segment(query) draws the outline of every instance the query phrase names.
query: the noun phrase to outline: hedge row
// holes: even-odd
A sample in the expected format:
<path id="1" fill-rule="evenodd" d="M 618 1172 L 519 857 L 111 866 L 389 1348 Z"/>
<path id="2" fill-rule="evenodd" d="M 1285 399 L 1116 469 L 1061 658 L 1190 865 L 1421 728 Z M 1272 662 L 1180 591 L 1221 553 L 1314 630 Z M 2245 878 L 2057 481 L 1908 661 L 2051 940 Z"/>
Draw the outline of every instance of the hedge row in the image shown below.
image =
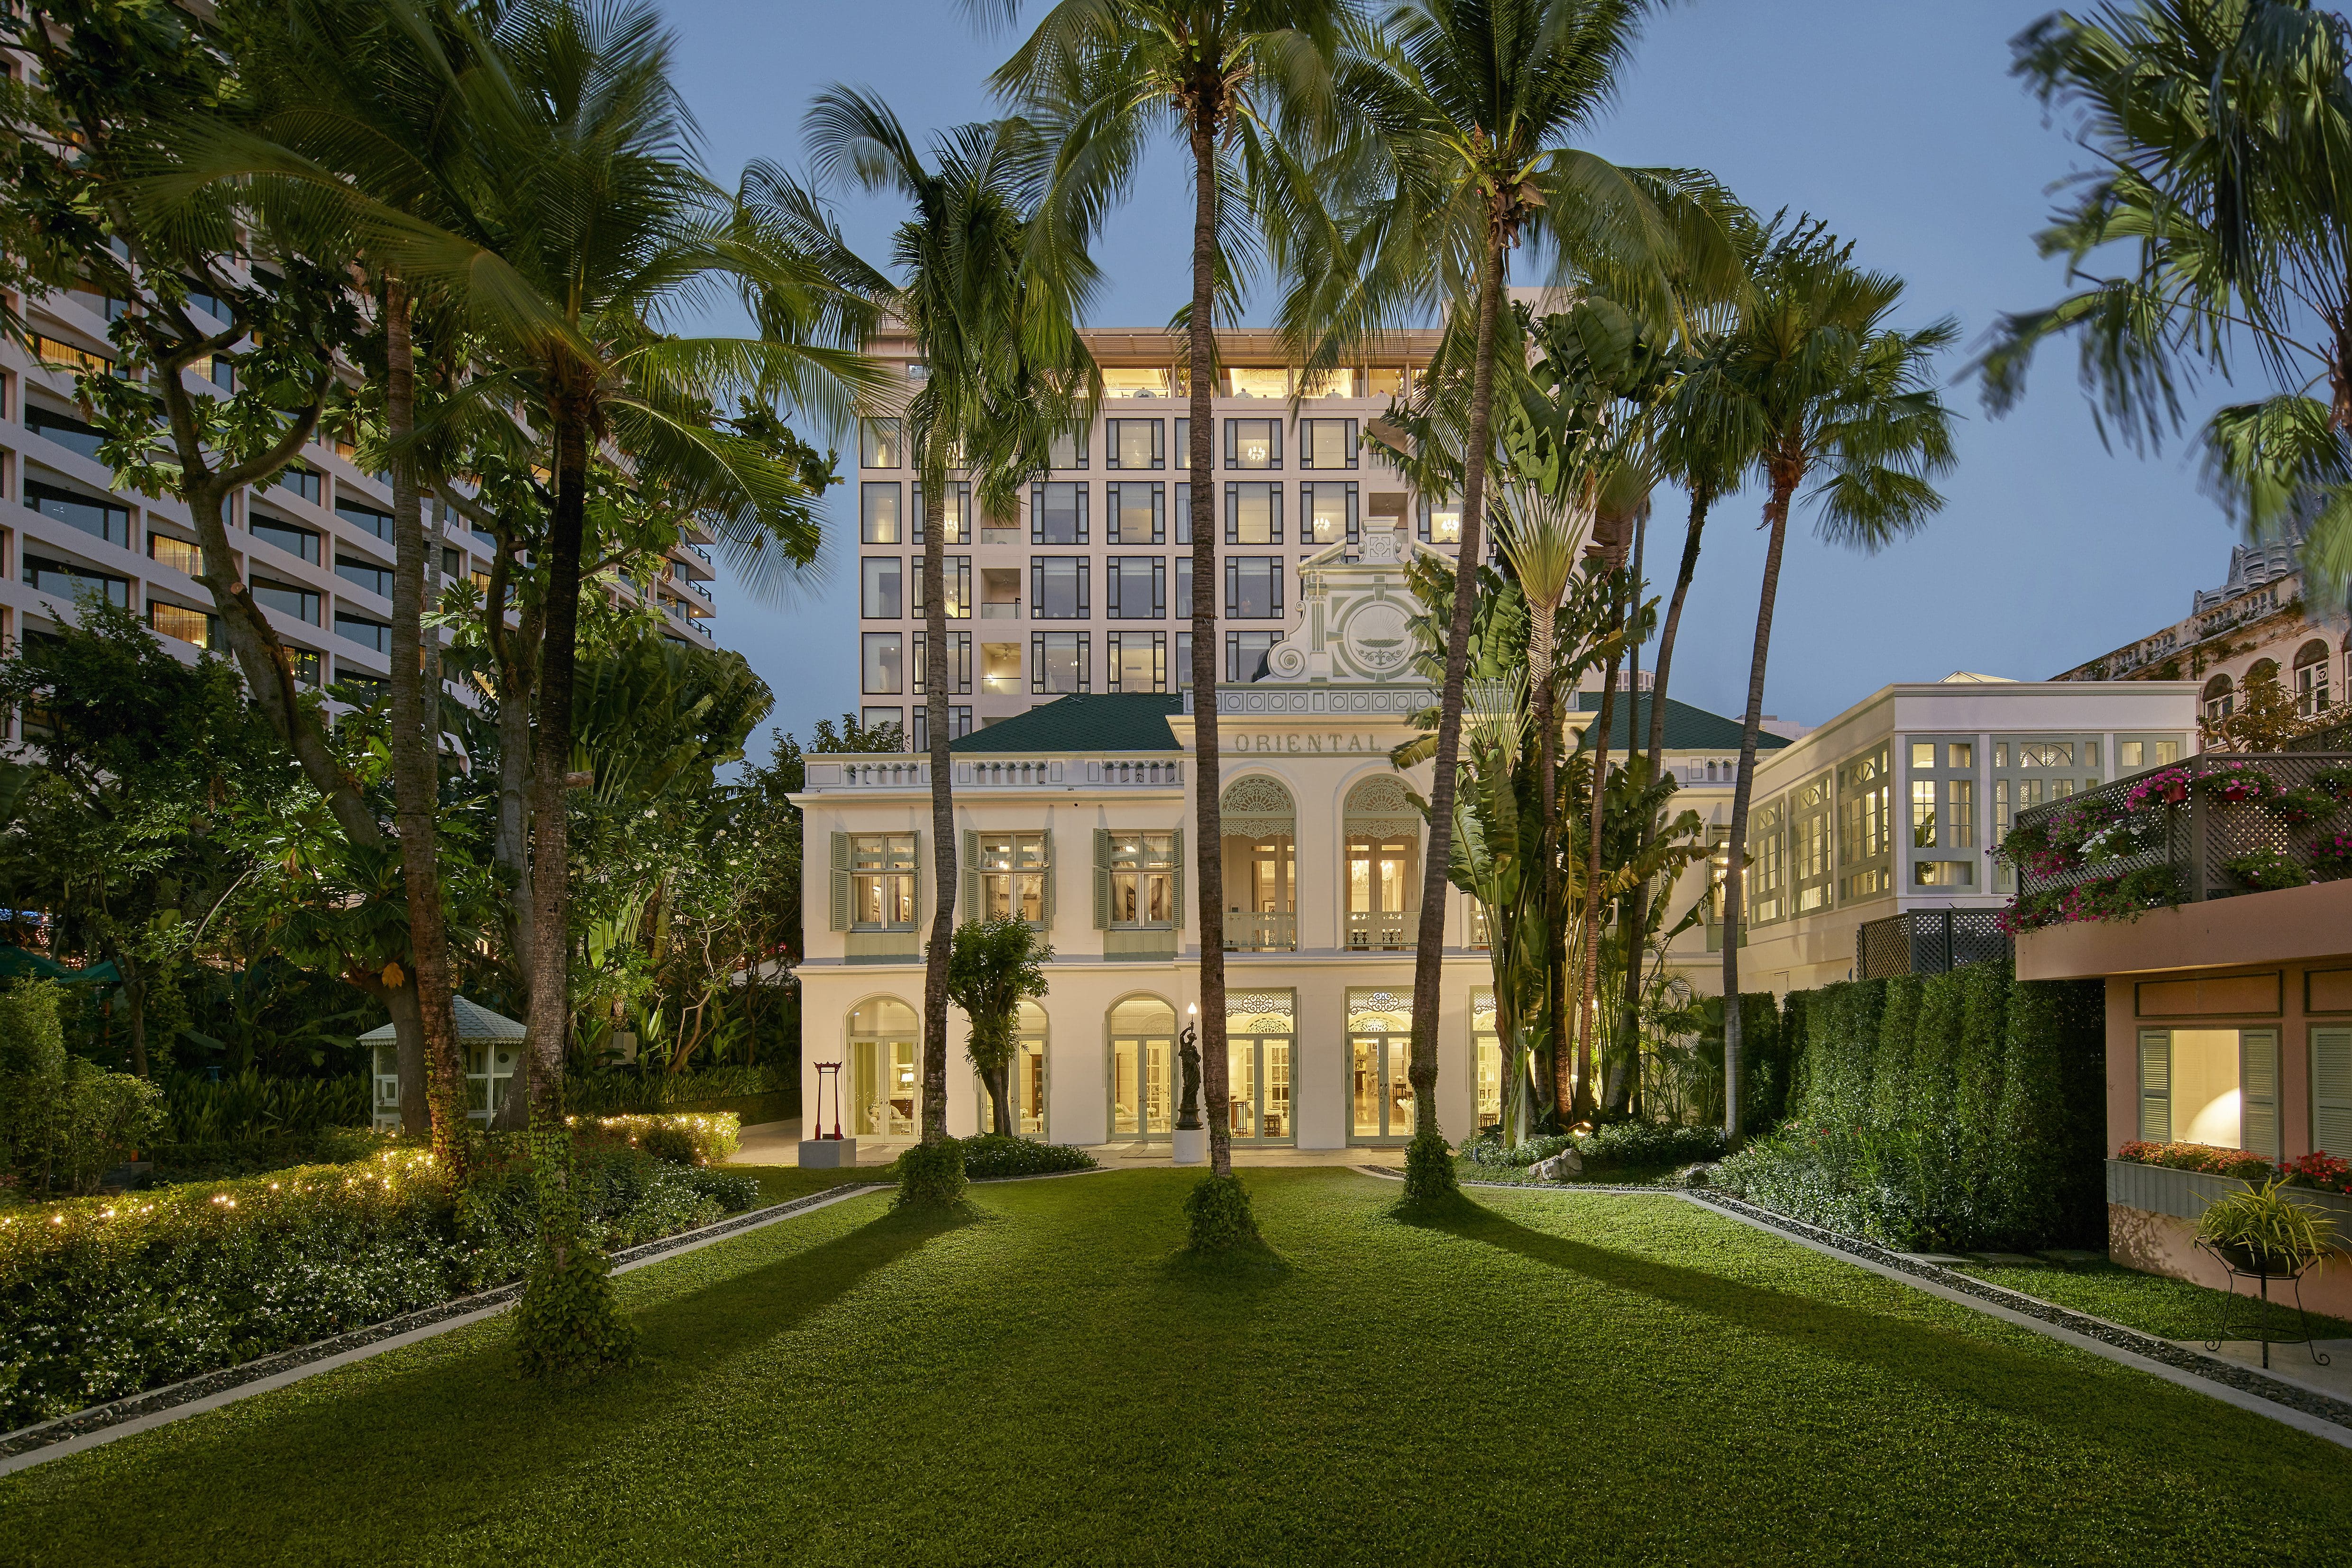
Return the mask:
<path id="1" fill-rule="evenodd" d="M 14 1428 L 427 1307 L 518 1278 L 530 1262 L 537 1204 L 522 1139 L 488 1142 L 481 1166 L 455 1191 L 421 1150 L 390 1149 L 369 1160 L 124 1195 L 29 1205 L 0 1212 L 0 1430 Z M 577 1184 L 585 1214 L 607 1247 L 625 1247 L 708 1223 L 757 1203 L 757 1181 L 696 1163 L 690 1147 L 674 1163 L 648 1151 L 641 1129 L 638 1142 L 590 1133 L 577 1142 Z"/>
<path id="2" fill-rule="evenodd" d="M 2095 1243 L 2105 1232 L 2101 1165 L 2105 1114 L 2103 986 L 2097 982 L 2013 983 L 2007 964 L 1978 963 L 1937 976 L 1843 983 L 1790 998 L 1789 1016 L 1801 1021 L 1802 1045 L 1794 1068 L 1796 1100 L 1784 1124 L 1726 1161 L 1719 1180 L 1728 1189 L 1799 1217 L 1899 1247 L 2038 1247 Z"/>

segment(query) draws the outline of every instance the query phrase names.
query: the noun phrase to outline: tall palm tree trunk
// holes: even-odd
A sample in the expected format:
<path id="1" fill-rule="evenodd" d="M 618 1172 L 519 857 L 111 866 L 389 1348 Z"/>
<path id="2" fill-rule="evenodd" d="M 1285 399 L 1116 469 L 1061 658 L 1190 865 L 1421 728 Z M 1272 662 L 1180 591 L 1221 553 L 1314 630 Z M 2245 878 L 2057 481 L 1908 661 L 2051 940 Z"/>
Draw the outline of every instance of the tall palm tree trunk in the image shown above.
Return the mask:
<path id="1" fill-rule="evenodd" d="M 1189 440 L 1190 500 L 1193 568 L 1192 616 L 1196 810 L 1195 865 L 1200 943 L 1200 1045 L 1212 1173 L 1231 1175 L 1230 1067 L 1226 1037 L 1225 966 L 1223 962 L 1220 742 L 1217 707 L 1214 522 L 1211 383 L 1217 365 L 1213 317 L 1218 224 L 1214 126 L 1196 114 L 1191 127 L 1196 195 L 1192 259 L 1193 290 L 1189 324 Z"/>
<path id="2" fill-rule="evenodd" d="M 568 989 L 568 831 L 567 808 L 588 449 L 588 425 L 582 394 L 559 385 L 554 420 L 556 493 L 546 540 L 546 592 L 531 788 L 532 812 L 530 994 L 527 1018 L 531 1058 L 531 1117 L 536 1127 L 561 1126 L 563 1066 L 570 1022 Z M 574 374 L 559 367 L 559 377 Z"/>
<path id="3" fill-rule="evenodd" d="M 923 584 L 926 630 L 925 671 L 934 865 L 933 911 L 926 952 L 921 1100 L 921 1142 L 931 1145 L 946 1139 L 948 968 L 954 927 L 957 863 L 950 779 L 949 679 L 944 581 L 944 542 L 947 481 L 944 468 L 937 475 L 925 471 Z"/>
<path id="4" fill-rule="evenodd" d="M 1769 640 L 1790 500 L 1798 478 L 1785 464 L 1775 462 L 1771 468 L 1771 492 L 1765 510 L 1769 534 L 1762 581 L 1727 854 L 1722 974 L 1724 1026 L 1725 1131 L 1727 1140 L 1736 1144 L 1742 1133 L 1740 985 L 1738 958 L 1744 897 L 1744 848 L 1759 736 Z"/>
<path id="5" fill-rule="evenodd" d="M 413 458 L 396 447 L 393 460 L 395 551 L 390 679 L 390 750 L 413 963 L 405 988 L 414 988 L 419 1013 L 433 1152 L 443 1171 L 462 1174 L 465 1079 L 452 1007 L 451 969 L 437 863 L 438 725 L 427 721 L 423 617 L 429 551 Z M 397 277 L 386 280 L 384 302 L 387 347 L 385 408 L 388 432 L 396 444 L 414 430 L 415 366 L 408 293 Z"/>
<path id="6" fill-rule="evenodd" d="M 1652 776 L 1655 777 L 1662 762 L 1665 727 L 1665 700 L 1671 665 L 1679 623 L 1700 552 L 1702 532 L 1713 496 L 1705 490 L 1694 490 L 1686 534 L 1676 579 L 1660 636 L 1661 645 L 1654 677 L 1647 752 Z"/>
<path id="7" fill-rule="evenodd" d="M 1595 1060 L 1594 1037 L 1599 1022 L 1593 1005 L 1597 979 L 1601 900 L 1599 896 L 1605 795 L 1620 656 L 1612 654 L 1607 664 L 1601 708 L 1594 725 L 1599 742 L 1595 751 L 1589 803 L 1585 892 L 1580 923 L 1580 945 L 1575 1013 L 1576 1035 L 1576 1076 L 1571 1117 L 1580 1120 L 1598 1108 L 1593 1080 Z M 1612 590 L 1612 625 L 1622 620 L 1622 586 Z M 1618 568 L 1613 558 L 1609 564 L 1613 574 Z"/>
<path id="8" fill-rule="evenodd" d="M 1504 235 L 1490 230 L 1480 275 L 1471 403 L 1465 456 L 1465 482 L 1454 602 L 1448 636 L 1430 802 L 1430 835 L 1425 855 L 1415 958 L 1409 1075 L 1414 1096 L 1416 1136 L 1440 1136 L 1435 1102 L 1439 1002 L 1445 909 L 1469 639 L 1477 592 L 1493 388 L 1493 355 L 1507 250 Z"/>
<path id="9" fill-rule="evenodd" d="M 1646 923 L 1648 886 L 1645 879 L 1630 889 L 1622 919 L 1626 959 L 1622 1007 L 1617 1025 L 1618 1060 L 1604 1071 L 1603 1106 L 1612 1114 L 1625 1114 L 1631 1110 L 1639 1078 L 1639 1002 L 1641 987 L 1640 935 Z M 1629 630 L 1641 613 L 1642 595 L 1646 586 L 1644 562 L 1648 515 L 1646 509 L 1636 522 L 1631 588 L 1625 621 Z M 1633 753 L 1635 728 L 1643 712 L 1639 690 L 1640 643 L 1628 637 L 1629 762 Z M 1641 850 L 1646 852 L 1654 836 L 1654 814 L 1643 823 Z M 1652 761 L 1643 783 L 1655 779 L 1655 762 Z M 1650 701 L 1654 729 L 1657 697 L 1653 693 Z"/>

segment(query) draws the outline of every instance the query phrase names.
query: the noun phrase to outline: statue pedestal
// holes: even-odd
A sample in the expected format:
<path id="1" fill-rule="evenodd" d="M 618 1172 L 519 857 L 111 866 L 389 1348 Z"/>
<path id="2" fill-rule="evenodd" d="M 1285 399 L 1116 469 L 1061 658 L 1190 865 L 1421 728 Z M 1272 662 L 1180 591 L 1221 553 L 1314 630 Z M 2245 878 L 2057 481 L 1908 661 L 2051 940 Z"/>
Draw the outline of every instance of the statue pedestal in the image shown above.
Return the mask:
<path id="1" fill-rule="evenodd" d="M 1173 1149 L 1172 1163 L 1179 1166 L 1206 1164 L 1208 1157 L 1208 1133 L 1205 1128 L 1189 1130 L 1180 1129 L 1173 1131 Z"/>
<path id="2" fill-rule="evenodd" d="M 803 1168 L 851 1168 L 857 1163 L 857 1142 L 855 1138 L 803 1140 L 800 1143 L 798 1152 L 799 1164 Z"/>

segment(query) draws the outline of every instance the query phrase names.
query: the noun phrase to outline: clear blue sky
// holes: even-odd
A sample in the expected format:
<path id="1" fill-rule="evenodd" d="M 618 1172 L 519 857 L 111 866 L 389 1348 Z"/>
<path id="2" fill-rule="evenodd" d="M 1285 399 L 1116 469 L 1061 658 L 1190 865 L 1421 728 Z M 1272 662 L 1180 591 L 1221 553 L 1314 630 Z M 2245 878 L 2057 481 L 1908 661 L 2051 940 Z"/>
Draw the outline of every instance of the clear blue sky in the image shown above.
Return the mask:
<path id="1" fill-rule="evenodd" d="M 1857 242 L 1859 260 L 1907 279 L 1906 324 L 1954 315 L 1964 335 L 1945 373 L 1956 377 L 1997 313 L 2049 302 L 2063 286 L 2059 266 L 2038 259 L 2030 238 L 2049 208 L 2048 185 L 2080 165 L 2083 155 L 2008 76 L 2008 40 L 2050 5 L 1990 0 L 1690 0 L 1653 20 L 1616 106 L 1588 142 L 1618 162 L 1708 167 L 1755 209 L 1811 211 Z M 2021 679 L 2043 678 L 2185 616 L 2191 590 L 2221 580 L 2232 537 L 2180 445 L 2147 459 L 2101 447 L 2067 353 L 2044 357 L 2025 405 L 1998 422 L 1982 413 L 1972 384 L 1947 389 L 1963 416 L 1946 510 L 1920 534 L 1870 558 L 1826 548 L 1792 527 L 1774 634 L 1765 711 L 1817 722 L 1889 681 L 1936 679 L 1958 668 Z M 764 5 L 740 0 L 669 0 L 683 80 L 705 133 L 710 170 L 726 179 L 753 156 L 801 164 L 801 116 L 813 91 L 835 79 L 878 89 L 916 129 L 987 116 L 984 79 L 1011 44 L 976 32 L 952 0 Z M 798 731 L 856 703 L 848 594 L 854 534 L 839 531 L 832 576 L 786 606 L 759 606 L 722 582 L 720 640 L 744 652 L 777 692 L 776 725 Z M 1725 502 L 1711 523 L 1675 663 L 1674 694 L 1734 714 L 1744 696 L 1762 552 L 1754 493 Z M 1189 197 L 1180 163 L 1166 158 L 1147 171 L 1100 252 L 1109 280 L 1095 325 L 1159 325 L 1185 296 Z M 1662 490 L 1651 538 L 1652 578 L 1669 581 L 1684 523 L 1681 498 Z M 884 202 L 844 203 L 850 237 L 877 260 L 898 213 Z"/>

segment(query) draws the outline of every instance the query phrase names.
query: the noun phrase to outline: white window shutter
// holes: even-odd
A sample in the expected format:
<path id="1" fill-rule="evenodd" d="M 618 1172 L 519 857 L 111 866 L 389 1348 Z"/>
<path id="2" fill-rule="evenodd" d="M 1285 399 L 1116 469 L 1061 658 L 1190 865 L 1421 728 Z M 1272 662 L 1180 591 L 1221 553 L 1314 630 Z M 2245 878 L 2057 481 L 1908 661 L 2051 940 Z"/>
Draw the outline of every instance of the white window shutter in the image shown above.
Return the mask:
<path id="1" fill-rule="evenodd" d="M 1185 887 L 1184 833 L 1180 826 L 1173 835 L 1172 851 L 1173 869 L 1171 902 L 1174 926 L 1180 933 L 1186 927 L 1184 893 Z M 1212 925 L 1221 930 L 1221 919 L 1212 916 Z M 1203 927 L 1204 940 L 1210 927 Z"/>
<path id="2" fill-rule="evenodd" d="M 2273 1160 L 2279 1159 L 2280 1148 L 2277 1110 L 2278 1037 L 2274 1030 L 2249 1030 L 2241 1032 L 2241 1148 Z"/>
<path id="3" fill-rule="evenodd" d="M 2314 1149 L 2343 1157 L 2352 1157 L 2352 1027 L 2315 1027 L 2310 1031 L 2312 1118 L 2312 1142 Z"/>
<path id="4" fill-rule="evenodd" d="M 850 859 L 849 835 L 840 832 L 831 834 L 831 931 L 846 931 L 852 924 L 852 910 L 849 865 Z"/>
<path id="5" fill-rule="evenodd" d="M 2139 1136 L 2142 1141 L 2163 1142 L 2171 1141 L 2171 1047 L 2168 1031 L 2143 1031 L 2139 1037 L 2140 1104 Z"/>
<path id="6" fill-rule="evenodd" d="M 979 876 L 978 836 L 976 830 L 966 829 L 962 834 L 961 890 L 961 894 L 962 905 L 959 917 L 960 921 L 971 921 L 983 918 Z"/>

